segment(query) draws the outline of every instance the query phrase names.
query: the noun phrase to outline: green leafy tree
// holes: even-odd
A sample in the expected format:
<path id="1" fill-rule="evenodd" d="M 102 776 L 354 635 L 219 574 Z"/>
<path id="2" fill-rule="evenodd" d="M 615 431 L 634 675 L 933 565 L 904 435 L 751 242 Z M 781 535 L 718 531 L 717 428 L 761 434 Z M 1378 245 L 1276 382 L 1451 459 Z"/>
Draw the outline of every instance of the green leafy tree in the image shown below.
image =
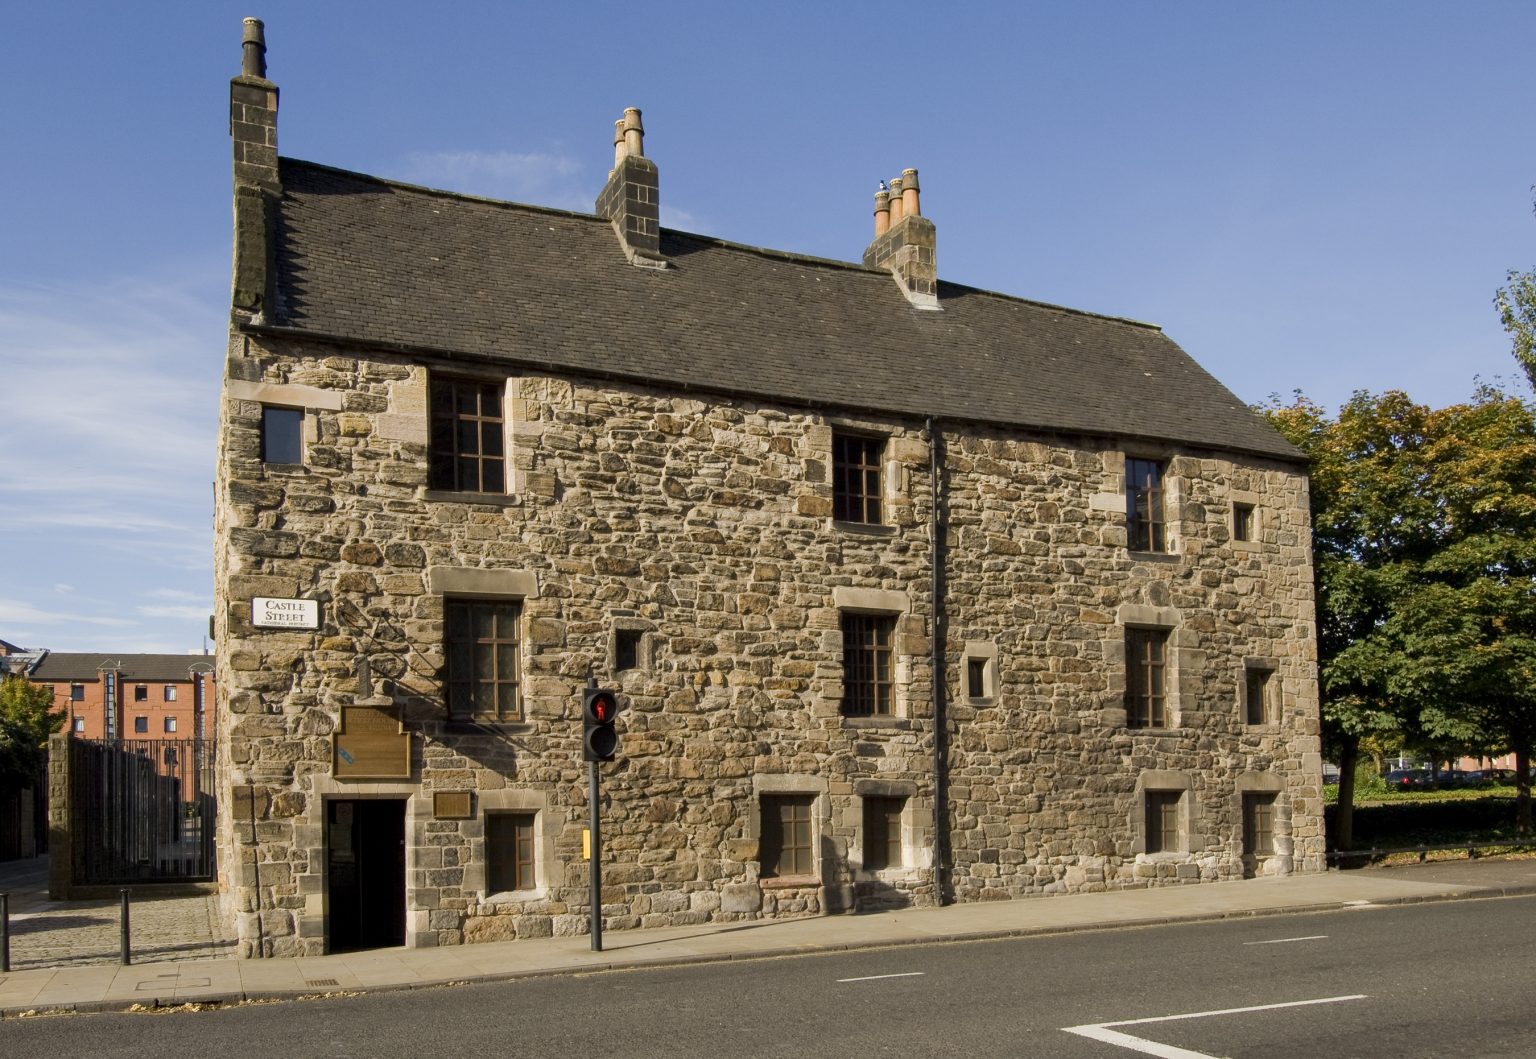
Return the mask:
<path id="1" fill-rule="evenodd" d="M 63 725 L 64 713 L 52 711 L 53 698 L 46 689 L 32 684 L 20 676 L 8 675 L 0 683 L 0 786 L 13 788 L 30 786 L 46 764 L 48 737 Z"/>
<path id="2" fill-rule="evenodd" d="M 1514 356 L 1525 372 L 1532 386 L 1536 389 L 1536 271 L 1509 270 L 1506 277 L 1506 285 L 1495 294 L 1495 305 L 1499 312 L 1502 324 L 1511 336 Z"/>
<path id="3" fill-rule="evenodd" d="M 1440 745 L 1514 751 L 1517 760 L 1517 826 L 1522 835 L 1531 833 L 1530 758 L 1536 735 L 1536 412 L 1528 403 L 1484 386 L 1470 402 L 1433 413 L 1430 445 L 1422 452 L 1427 491 L 1439 508 L 1440 547 L 1423 565 L 1420 584 L 1404 599 L 1388 626 L 1402 647 L 1401 664 L 1393 679 L 1397 693 L 1416 704 L 1421 730 Z"/>
<path id="4" fill-rule="evenodd" d="M 1273 402 L 1264 412 L 1281 431 L 1311 457 L 1314 545 L 1325 748 L 1337 756 L 1342 771 L 1335 841 L 1344 849 L 1351 844 L 1355 765 L 1361 747 L 1392 740 L 1445 750 L 1515 750 L 1519 774 L 1518 825 L 1530 831 L 1529 755 L 1536 732 L 1536 416 L 1529 404 L 1485 386 L 1467 403 L 1433 411 L 1398 392 L 1355 394 L 1334 420 L 1299 394 L 1288 408 Z"/>
<path id="5" fill-rule="evenodd" d="M 1351 847 L 1356 768 L 1362 744 L 1377 745 L 1411 735 L 1416 721 L 1411 704 L 1402 697 L 1392 679 L 1401 664 L 1401 648 L 1388 621 L 1406 592 L 1417 582 L 1421 565 L 1436 549 L 1438 515 L 1435 504 L 1424 494 L 1422 468 L 1416 456 L 1428 442 L 1430 411 L 1396 391 L 1378 395 L 1358 391 L 1334 418 L 1298 392 L 1288 407 L 1273 400 L 1262 410 L 1270 421 L 1311 459 L 1310 481 L 1324 749 L 1337 760 L 1341 775 L 1334 838 L 1338 849 Z"/>

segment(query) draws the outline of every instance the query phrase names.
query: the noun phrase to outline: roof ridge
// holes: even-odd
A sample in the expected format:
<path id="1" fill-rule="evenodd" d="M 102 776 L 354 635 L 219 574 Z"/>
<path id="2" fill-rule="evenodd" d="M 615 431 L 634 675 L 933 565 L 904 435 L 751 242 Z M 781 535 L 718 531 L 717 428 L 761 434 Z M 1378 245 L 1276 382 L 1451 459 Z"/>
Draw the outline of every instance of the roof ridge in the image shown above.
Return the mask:
<path id="1" fill-rule="evenodd" d="M 474 202 L 509 209 L 524 210 L 605 224 L 610 223 L 598 214 L 494 198 L 427 186 L 341 168 L 311 161 L 284 156 L 279 160 L 301 164 L 310 168 L 435 197 Z M 661 233 L 721 248 L 751 253 L 765 258 L 885 276 L 887 269 L 867 266 L 859 262 L 847 261 L 733 241 L 722 237 L 662 226 Z M 1086 318 L 1101 320 L 1162 332 L 1161 325 L 1128 317 L 1091 311 L 1023 297 L 940 278 L 940 285 L 1002 300 Z"/>

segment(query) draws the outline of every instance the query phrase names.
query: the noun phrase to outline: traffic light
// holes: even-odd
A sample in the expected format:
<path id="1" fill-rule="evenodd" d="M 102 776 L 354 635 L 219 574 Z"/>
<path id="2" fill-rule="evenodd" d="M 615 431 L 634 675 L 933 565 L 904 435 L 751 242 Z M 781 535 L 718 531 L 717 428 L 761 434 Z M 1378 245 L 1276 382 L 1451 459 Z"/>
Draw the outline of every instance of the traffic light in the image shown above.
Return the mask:
<path id="1" fill-rule="evenodd" d="M 588 688 L 583 690 L 582 709 L 584 726 L 583 739 L 583 759 L 587 761 L 611 761 L 615 757 L 618 746 L 618 736 L 614 725 L 619 708 L 616 692 L 608 689 Z"/>

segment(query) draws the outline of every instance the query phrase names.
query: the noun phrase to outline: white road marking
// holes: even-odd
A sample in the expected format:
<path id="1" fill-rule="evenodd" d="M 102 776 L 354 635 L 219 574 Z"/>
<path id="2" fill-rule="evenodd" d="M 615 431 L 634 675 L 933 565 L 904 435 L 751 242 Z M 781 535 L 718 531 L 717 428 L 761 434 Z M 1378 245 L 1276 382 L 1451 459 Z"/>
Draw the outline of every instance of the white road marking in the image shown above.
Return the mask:
<path id="1" fill-rule="evenodd" d="M 908 972 L 902 973 L 851 978 L 836 980 L 840 983 L 845 983 L 871 981 L 896 978 L 923 976 L 926 972 Z"/>
<path id="2" fill-rule="evenodd" d="M 1265 940 L 1243 943 L 1245 946 L 1268 945 L 1317 940 L 1324 940 L 1328 938 L 1327 934 L 1278 939 Z"/>
<path id="3" fill-rule="evenodd" d="M 1163 1059 L 1221 1059 L 1211 1055 L 1148 1040 L 1115 1030 L 1110 1027 L 1139 1025 L 1334 1003 L 1367 998 L 1365 994 L 1350 995 L 1238 1008 L 1214 1010 L 1069 1027 L 1063 1031 Z"/>

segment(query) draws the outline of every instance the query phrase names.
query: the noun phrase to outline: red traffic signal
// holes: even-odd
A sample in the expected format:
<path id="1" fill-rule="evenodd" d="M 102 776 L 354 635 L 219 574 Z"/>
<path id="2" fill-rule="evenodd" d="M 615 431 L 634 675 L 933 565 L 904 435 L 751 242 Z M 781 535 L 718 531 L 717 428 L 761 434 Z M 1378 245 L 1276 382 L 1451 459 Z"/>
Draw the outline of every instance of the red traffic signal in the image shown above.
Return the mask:
<path id="1" fill-rule="evenodd" d="M 616 693 L 610 689 L 588 688 L 583 691 L 582 706 L 583 722 L 583 759 L 589 761 L 611 761 L 615 757 L 618 745 L 618 738 L 614 723 L 620 708 Z"/>

